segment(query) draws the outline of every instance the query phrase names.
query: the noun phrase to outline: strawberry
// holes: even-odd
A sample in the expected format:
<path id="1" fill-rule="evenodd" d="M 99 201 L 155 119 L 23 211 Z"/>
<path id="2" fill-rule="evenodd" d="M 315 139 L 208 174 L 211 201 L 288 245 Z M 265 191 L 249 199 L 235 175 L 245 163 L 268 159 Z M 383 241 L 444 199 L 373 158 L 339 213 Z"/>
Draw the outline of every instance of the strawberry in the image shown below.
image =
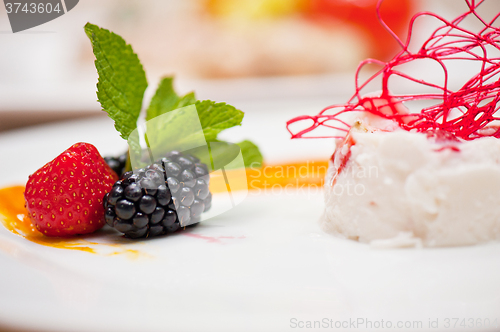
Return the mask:
<path id="1" fill-rule="evenodd" d="M 32 222 L 40 232 L 48 236 L 66 236 L 91 233 L 101 228 L 104 224 L 103 196 L 110 191 L 114 183 L 119 178 L 116 174 L 107 164 L 93 145 L 86 143 L 76 143 L 53 160 L 45 165 L 29 177 L 24 194 L 26 207 Z"/>

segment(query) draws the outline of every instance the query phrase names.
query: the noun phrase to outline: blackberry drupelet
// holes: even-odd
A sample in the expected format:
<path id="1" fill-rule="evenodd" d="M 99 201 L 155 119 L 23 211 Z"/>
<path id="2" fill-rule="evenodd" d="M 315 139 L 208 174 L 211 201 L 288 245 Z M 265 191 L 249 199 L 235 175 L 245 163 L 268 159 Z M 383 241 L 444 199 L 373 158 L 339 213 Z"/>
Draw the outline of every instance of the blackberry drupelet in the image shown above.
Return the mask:
<path id="1" fill-rule="evenodd" d="M 111 169 L 116 172 L 120 178 L 123 174 L 125 170 L 127 158 L 127 153 L 125 153 L 117 157 L 104 157 L 105 162 L 106 162 Z"/>
<path id="2" fill-rule="evenodd" d="M 173 151 L 164 158 L 135 172 L 126 172 L 114 185 L 111 191 L 104 196 L 105 217 L 107 224 L 131 238 L 150 237 L 176 231 L 181 227 L 200 222 L 200 214 L 210 209 L 212 196 L 209 190 L 209 176 L 208 167 L 193 156 Z"/>

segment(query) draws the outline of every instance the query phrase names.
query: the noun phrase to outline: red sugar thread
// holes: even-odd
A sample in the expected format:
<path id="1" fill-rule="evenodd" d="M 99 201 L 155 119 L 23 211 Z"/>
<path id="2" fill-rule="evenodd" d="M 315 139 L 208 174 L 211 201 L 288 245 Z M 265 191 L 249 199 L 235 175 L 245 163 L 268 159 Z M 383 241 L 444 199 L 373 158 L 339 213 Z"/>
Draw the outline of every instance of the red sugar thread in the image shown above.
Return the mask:
<path id="1" fill-rule="evenodd" d="M 489 47 L 500 53 L 500 28 L 494 27 L 493 23 L 500 17 L 500 12 L 488 23 L 476 12 L 477 7 L 485 1 L 465 0 L 469 10 L 450 22 L 431 12 L 421 12 L 412 17 L 409 26 L 407 40 L 404 44 L 381 18 L 380 9 L 383 0 L 379 0 L 377 7 L 377 17 L 386 30 L 398 41 L 402 49 L 392 60 L 386 63 L 373 59 L 368 59 L 361 62 L 356 71 L 355 78 L 355 94 L 344 104 L 328 106 L 315 116 L 300 116 L 287 121 L 287 128 L 293 138 L 344 138 L 350 128 L 349 124 L 339 118 L 341 114 L 349 112 L 368 112 L 383 118 L 394 120 L 402 129 L 409 131 L 424 132 L 436 130 L 445 131 L 458 138 L 469 140 L 487 136 L 500 138 L 500 126 L 491 124 L 493 121 L 500 120 L 496 113 L 500 110 L 500 57 L 489 56 Z M 431 59 L 440 65 L 444 74 L 444 82 L 442 86 L 414 78 L 394 68 L 403 64 L 411 62 L 418 59 Z M 445 62 L 460 60 L 479 62 L 481 67 L 479 73 L 473 76 L 457 91 L 450 90 L 448 86 L 449 80 L 448 69 Z M 415 54 L 408 49 L 411 39 L 415 22 L 421 16 L 429 16 L 440 21 L 444 24 L 436 29 Z M 438 89 L 441 93 L 425 94 L 393 95 L 388 91 L 389 79 L 394 75 L 428 87 Z M 417 113 L 402 113 L 397 110 L 397 104 L 415 100 L 439 100 L 443 102 L 423 109 Z M 382 77 L 382 93 L 378 96 L 361 96 L 360 91 L 377 77 Z M 484 25 L 479 32 L 475 33 L 460 26 L 461 21 L 472 15 Z M 359 80 L 360 70 L 368 64 L 382 65 L 382 68 L 360 85 Z M 321 126 L 346 133 L 342 136 L 303 136 Z M 294 134 L 290 128 L 293 123 L 313 120 L 313 124 Z"/>

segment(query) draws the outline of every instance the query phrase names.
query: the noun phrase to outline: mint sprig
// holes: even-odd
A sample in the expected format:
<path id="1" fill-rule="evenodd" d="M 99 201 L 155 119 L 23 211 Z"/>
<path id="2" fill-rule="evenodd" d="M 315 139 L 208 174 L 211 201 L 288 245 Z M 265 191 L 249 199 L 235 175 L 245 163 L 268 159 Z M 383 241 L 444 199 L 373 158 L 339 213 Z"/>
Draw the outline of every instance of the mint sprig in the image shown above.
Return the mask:
<path id="1" fill-rule="evenodd" d="M 127 139 L 137 126 L 137 121 L 141 111 L 144 93 L 148 85 L 145 73 L 139 59 L 130 46 L 119 35 L 87 22 L 85 26 L 85 31 L 92 44 L 95 57 L 95 64 L 99 77 L 97 88 L 97 95 L 102 107 L 115 122 L 115 127 L 120 133 L 122 138 Z M 219 133 L 228 128 L 241 125 L 245 113 L 226 103 L 218 103 L 210 100 L 198 101 L 193 92 L 180 97 L 175 91 L 172 77 L 165 77 L 161 81 L 146 111 L 146 121 L 180 108 L 195 104 L 205 139 L 208 143 L 213 142 L 226 143 L 228 144 L 218 144 L 217 154 L 231 156 L 234 152 L 234 144 L 218 140 Z M 249 141 L 237 143 L 241 150 L 246 167 L 260 165 L 263 158 L 257 146 Z M 179 131 L 178 140 L 189 140 L 189 137 L 181 137 L 182 129 L 172 116 L 171 124 L 167 123 L 167 128 L 156 128 L 173 134 Z M 176 145 L 171 139 L 168 144 Z"/>
<path id="2" fill-rule="evenodd" d="M 96 58 L 95 65 L 99 76 L 99 80 L 97 84 L 97 92 L 98 100 L 102 107 L 115 122 L 115 127 L 120 134 L 122 138 L 127 139 L 132 131 L 137 128 L 137 121 L 141 110 L 144 93 L 148 85 L 144 70 L 137 56 L 133 51 L 131 46 L 127 44 L 123 38 L 109 31 L 87 22 L 84 29 L 92 44 L 94 54 Z"/>

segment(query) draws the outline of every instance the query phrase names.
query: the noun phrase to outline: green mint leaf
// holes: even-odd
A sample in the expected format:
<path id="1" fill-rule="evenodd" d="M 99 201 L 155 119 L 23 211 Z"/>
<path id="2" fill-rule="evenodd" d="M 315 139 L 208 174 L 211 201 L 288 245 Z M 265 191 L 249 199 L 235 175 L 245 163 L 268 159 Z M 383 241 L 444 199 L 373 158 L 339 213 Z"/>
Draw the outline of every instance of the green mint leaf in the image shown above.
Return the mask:
<path id="1" fill-rule="evenodd" d="M 203 155 L 195 155 L 203 162 L 210 166 L 211 169 L 215 170 L 223 168 L 227 168 L 230 163 L 239 155 L 240 149 L 237 144 L 227 142 L 223 141 L 208 141 L 209 152 L 209 156 Z"/>
<path id="2" fill-rule="evenodd" d="M 98 100 L 102 107 L 115 122 L 115 127 L 120 133 L 122 138 L 127 139 L 130 134 L 137 126 L 137 120 L 141 110 L 144 93 L 147 87 L 147 82 L 144 70 L 137 56 L 133 51 L 131 46 L 126 43 L 123 38 L 110 31 L 89 23 L 87 23 L 84 28 L 87 35 L 91 42 L 96 59 L 95 64 L 99 77 L 97 88 L 97 92 Z"/>
<path id="3" fill-rule="evenodd" d="M 180 98 L 175 91 L 173 85 L 173 77 L 164 77 L 160 82 L 155 94 L 152 99 L 146 113 L 146 121 L 150 120 L 157 116 L 164 114 L 173 110 L 187 106 L 195 103 L 196 99 L 194 93 L 190 93 Z"/>
<path id="4" fill-rule="evenodd" d="M 225 103 L 218 103 L 209 100 L 197 101 L 194 93 L 190 93 L 182 97 L 178 96 L 173 87 L 173 77 L 164 77 L 161 81 L 154 96 L 151 101 L 146 113 L 146 122 L 160 115 L 167 113 L 176 109 L 195 104 L 200 121 L 207 141 L 213 141 L 217 139 L 217 135 L 222 131 L 237 125 L 241 125 L 244 113 L 232 106 Z M 177 128 L 171 128 L 171 130 L 177 130 Z"/>
<path id="5" fill-rule="evenodd" d="M 250 141 L 244 141 L 236 144 L 217 140 L 218 134 L 224 130 L 241 124 L 244 113 L 232 106 L 225 103 L 218 103 L 209 100 L 197 101 L 193 92 L 181 97 L 176 93 L 173 84 L 173 77 L 164 77 L 161 81 L 153 98 L 147 110 L 146 117 L 147 121 L 161 115 L 166 115 L 167 117 L 158 122 L 148 122 L 148 131 L 151 137 L 146 136 L 146 140 L 151 149 L 160 153 L 169 151 L 173 149 L 180 149 L 184 146 L 190 146 L 199 139 L 198 134 L 189 132 L 190 128 L 196 128 L 195 124 L 191 126 L 186 123 L 187 118 L 181 114 L 175 113 L 166 114 L 174 110 L 194 104 L 198 115 L 205 139 L 209 143 L 210 157 L 202 149 L 189 152 L 196 155 L 205 163 L 210 164 L 213 159 L 217 161 L 216 169 L 232 162 L 241 150 L 244 159 L 245 167 L 261 167 L 263 159 L 258 147 Z"/>
<path id="6" fill-rule="evenodd" d="M 173 87 L 173 77 L 166 77 L 161 80 L 156 92 L 151 101 L 146 113 L 146 121 L 147 121 L 166 112 L 173 110 L 175 106 L 179 99 L 179 97 L 176 93 Z"/>
<path id="7" fill-rule="evenodd" d="M 263 157 L 259 149 L 255 144 L 250 141 L 246 140 L 243 141 L 238 143 L 235 143 L 240 147 L 244 161 L 245 165 L 245 167 L 261 167 L 263 162 Z"/>
<path id="8" fill-rule="evenodd" d="M 175 109 L 180 108 L 191 105 L 196 103 L 197 100 L 193 91 L 180 98 L 175 106 Z"/>
<path id="9" fill-rule="evenodd" d="M 185 150 L 196 146 L 205 145 L 206 141 L 203 130 L 200 123 L 195 105 L 188 105 L 187 107 L 181 108 L 174 111 L 163 114 L 146 122 L 146 139 L 148 145 L 155 154 L 160 155 L 173 150 Z"/>
<path id="10" fill-rule="evenodd" d="M 244 114 L 243 112 L 230 105 L 223 103 L 218 103 L 209 100 L 199 101 L 195 103 L 197 110 L 204 133 L 205 137 L 207 141 L 215 141 L 219 133 L 224 130 L 241 124 Z"/>
<path id="11" fill-rule="evenodd" d="M 217 169 L 225 167 L 235 159 L 241 151 L 243 158 L 245 168 L 252 167 L 262 167 L 263 158 L 257 146 L 253 143 L 247 140 L 237 143 L 231 143 L 223 141 L 209 141 L 211 160 L 204 160 L 203 156 L 198 156 L 204 163 L 213 162 L 212 166 Z"/>

